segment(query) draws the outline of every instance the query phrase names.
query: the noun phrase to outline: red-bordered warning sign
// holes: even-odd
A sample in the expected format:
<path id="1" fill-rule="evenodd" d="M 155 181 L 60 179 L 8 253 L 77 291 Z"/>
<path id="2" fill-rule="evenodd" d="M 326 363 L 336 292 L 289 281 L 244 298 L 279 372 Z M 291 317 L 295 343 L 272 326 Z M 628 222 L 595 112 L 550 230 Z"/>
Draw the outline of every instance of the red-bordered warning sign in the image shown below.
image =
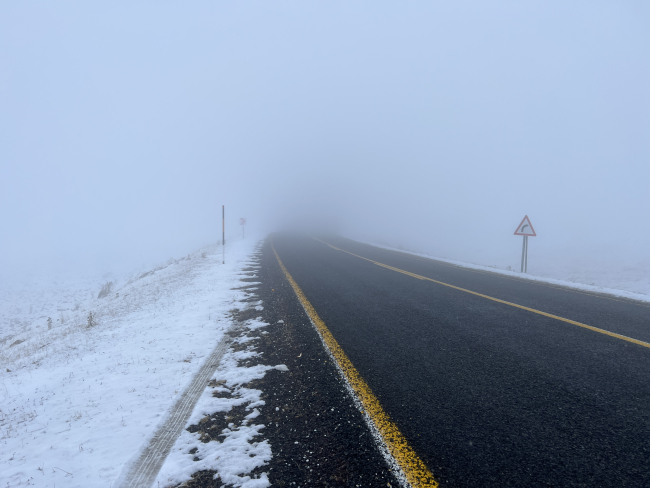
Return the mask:
<path id="1" fill-rule="evenodd" d="M 527 215 L 526 215 L 519 225 L 513 235 L 532 236 L 536 236 L 534 229 Z"/>

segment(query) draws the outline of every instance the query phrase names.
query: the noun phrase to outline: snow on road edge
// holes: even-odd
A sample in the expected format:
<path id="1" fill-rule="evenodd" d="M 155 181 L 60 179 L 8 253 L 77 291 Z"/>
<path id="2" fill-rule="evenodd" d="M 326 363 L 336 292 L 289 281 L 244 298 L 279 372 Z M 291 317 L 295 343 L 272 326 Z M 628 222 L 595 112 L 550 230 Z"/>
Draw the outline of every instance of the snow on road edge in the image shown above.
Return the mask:
<path id="1" fill-rule="evenodd" d="M 261 398 L 262 391 L 249 386 L 250 381 L 263 378 L 269 369 L 277 369 L 282 367 L 259 364 L 251 367 L 241 366 L 239 363 L 260 355 L 252 347 L 237 351 L 231 349 L 227 352 L 213 376 L 210 387 L 204 391 L 187 424 L 173 447 L 154 484 L 161 487 L 174 486 L 190 479 L 195 472 L 209 470 L 214 471 L 222 483 L 239 488 L 265 488 L 270 486 L 267 473 L 250 474 L 255 470 L 263 467 L 272 457 L 270 442 L 259 438 L 264 425 L 255 423 L 255 419 L 260 414 L 258 409 L 266 404 Z M 244 406 L 246 414 L 242 422 L 229 422 L 227 427 L 223 429 L 218 439 L 201 439 L 199 432 L 189 432 L 187 428 L 215 416 L 228 414 L 233 408 Z M 243 325 L 247 332 L 269 325 L 259 320 L 249 320 Z M 243 345 L 251 339 L 240 337 L 233 342 Z"/>

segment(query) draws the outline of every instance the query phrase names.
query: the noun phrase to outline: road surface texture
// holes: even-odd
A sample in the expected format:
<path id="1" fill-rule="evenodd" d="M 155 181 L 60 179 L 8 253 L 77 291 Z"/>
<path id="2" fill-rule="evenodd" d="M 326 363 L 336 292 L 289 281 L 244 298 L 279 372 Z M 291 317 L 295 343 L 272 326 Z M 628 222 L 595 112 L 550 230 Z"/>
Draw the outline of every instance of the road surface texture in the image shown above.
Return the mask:
<path id="1" fill-rule="evenodd" d="M 323 344 L 282 271 L 267 239 L 263 249 L 260 266 L 246 270 L 252 272 L 257 276 L 243 279 L 240 288 L 248 292 L 251 304 L 263 300 L 263 309 L 233 310 L 233 318 L 238 322 L 258 317 L 270 325 L 247 333 L 248 342 L 244 345 L 252 347 L 262 355 L 246 360 L 245 367 L 260 364 L 274 365 L 285 364 L 289 371 L 269 370 L 263 378 L 252 382 L 247 386 L 261 390 L 265 404 L 258 408 L 260 413 L 255 422 L 264 425 L 259 440 L 268 440 L 273 451 L 269 464 L 253 471 L 253 476 L 265 472 L 273 487 L 287 488 L 326 487 L 378 487 L 397 488 L 399 484 L 386 463 L 364 421 L 346 389 L 338 371 L 323 348 Z M 219 432 L 235 417 L 243 418 L 247 413 L 241 409 L 215 415 L 215 420 L 190 427 L 189 431 L 209 434 L 207 439 L 218 439 Z M 191 479 L 176 488 L 217 488 L 225 486 L 214 471 L 197 471 Z M 224 414 L 231 419 L 223 423 Z"/>
<path id="2" fill-rule="evenodd" d="M 369 246 L 342 238 L 280 233 L 272 235 L 264 249 L 263 269 L 279 284 L 271 243 L 286 268 L 387 413 L 442 487 L 624 486 L 650 486 L 650 347 L 650 308 L 648 304 L 479 271 Z M 295 306 L 294 333 L 303 334 L 297 326 L 307 323 Z M 317 392 L 321 379 L 316 376 L 314 386 Z M 288 304 L 286 285 L 282 302 Z"/>

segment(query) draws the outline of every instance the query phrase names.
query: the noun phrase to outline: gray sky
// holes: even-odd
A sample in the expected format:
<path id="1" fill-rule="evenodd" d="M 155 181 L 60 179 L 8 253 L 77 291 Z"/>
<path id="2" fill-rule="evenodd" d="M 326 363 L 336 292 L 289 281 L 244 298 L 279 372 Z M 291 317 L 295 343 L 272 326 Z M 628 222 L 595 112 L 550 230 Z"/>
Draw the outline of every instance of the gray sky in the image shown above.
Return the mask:
<path id="1" fill-rule="evenodd" d="M 526 213 L 539 233 L 533 245 L 548 257 L 569 257 L 583 252 L 602 263 L 648 261 L 650 189 L 650 9 L 645 1 L 415 2 L 143 2 L 2 2 L 0 6 L 0 267 L 5 278 L 36 270 L 49 272 L 124 269 L 187 253 L 219 237 L 221 204 L 227 205 L 230 235 L 238 235 L 237 217 L 248 217 L 250 230 L 266 231 L 290 225 L 328 226 L 354 235 L 376 238 L 439 255 L 488 264 L 511 257 L 516 265 L 521 241 L 511 234 Z"/>

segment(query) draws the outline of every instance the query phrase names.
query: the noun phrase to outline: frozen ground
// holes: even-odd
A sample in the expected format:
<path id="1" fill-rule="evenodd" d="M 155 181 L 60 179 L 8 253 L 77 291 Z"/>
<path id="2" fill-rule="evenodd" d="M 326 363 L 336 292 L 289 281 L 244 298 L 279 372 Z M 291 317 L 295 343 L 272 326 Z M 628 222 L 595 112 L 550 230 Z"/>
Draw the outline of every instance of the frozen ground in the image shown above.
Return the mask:
<path id="1" fill-rule="evenodd" d="M 219 417 L 220 413 L 230 412 L 229 416 L 225 416 L 226 427 L 220 436 L 219 442 L 202 442 L 201 435 L 197 432 L 183 431 L 177 440 L 159 474 L 154 486 L 163 486 L 174 485 L 189 479 L 192 474 L 200 470 L 210 470 L 218 472 L 220 480 L 225 484 L 245 488 L 264 488 L 270 485 L 267 473 L 249 474 L 258 468 L 262 467 L 272 458 L 271 447 L 268 441 L 256 439 L 264 426 L 254 422 L 259 413 L 258 408 L 266 403 L 261 400 L 261 390 L 249 387 L 249 382 L 262 378 L 267 370 L 274 367 L 260 364 L 250 367 L 243 367 L 238 364 L 260 354 L 254 350 L 248 348 L 237 351 L 230 349 L 223 359 L 209 384 L 203 393 L 187 425 L 197 425 L 204 419 L 209 420 Z M 244 326 L 248 331 L 263 328 L 267 325 L 259 320 L 248 320 Z M 234 407 L 244 407 L 243 418 L 237 421 Z M 244 336 L 234 342 L 244 346 L 250 339 Z M 276 370 L 286 371 L 286 365 L 275 365 Z"/>
<path id="2" fill-rule="evenodd" d="M 355 238 L 353 240 L 381 248 L 403 252 L 414 255 L 437 260 L 469 268 L 485 270 L 506 275 L 581 289 L 600 293 L 604 293 L 644 301 L 650 301 L 650 268 L 643 263 L 636 266 L 617 266 L 603 262 L 584 261 L 574 260 L 570 262 L 543 262 L 529 267 L 528 273 L 523 274 L 512 269 L 512 266 L 489 266 L 438 257 L 425 253 L 414 252 L 406 249 L 402 246 L 392 246 L 378 243 L 371 240 Z"/>
<path id="3" fill-rule="evenodd" d="M 82 487 L 110 487 L 128 460 L 132 458 L 156 426 L 231 324 L 228 311 L 239 306 L 246 294 L 237 289 L 243 268 L 250 266 L 257 240 L 247 239 L 229 245 L 226 265 L 221 265 L 221 247 L 212 246 L 135 276 L 113 278 L 114 285 L 108 296 L 97 298 L 98 293 L 106 279 L 40 285 L 0 292 L 0 460 L 1 486 Z M 162 479 L 180 481 L 188 477 L 188 466 L 176 458 L 165 466 Z M 259 457 L 251 464 L 250 448 L 238 443 L 248 464 L 259 466 L 270 454 L 270 448 L 258 441 Z M 231 465 L 231 480 L 240 485 L 248 480 L 236 463 Z M 240 378 L 264 373 L 240 368 L 230 373 Z M 88 328 L 88 316 L 92 311 L 96 324 Z M 236 362 L 231 357 L 223 364 L 236 369 Z M 250 430 L 260 429 L 254 424 L 253 417 L 246 424 Z M 255 486 L 264 486 L 264 479 L 257 479 Z M 47 316 L 52 318 L 52 326 L 48 329 Z M 191 440 L 189 432 L 180 442 Z M 231 387 L 239 387 L 234 378 Z"/>

